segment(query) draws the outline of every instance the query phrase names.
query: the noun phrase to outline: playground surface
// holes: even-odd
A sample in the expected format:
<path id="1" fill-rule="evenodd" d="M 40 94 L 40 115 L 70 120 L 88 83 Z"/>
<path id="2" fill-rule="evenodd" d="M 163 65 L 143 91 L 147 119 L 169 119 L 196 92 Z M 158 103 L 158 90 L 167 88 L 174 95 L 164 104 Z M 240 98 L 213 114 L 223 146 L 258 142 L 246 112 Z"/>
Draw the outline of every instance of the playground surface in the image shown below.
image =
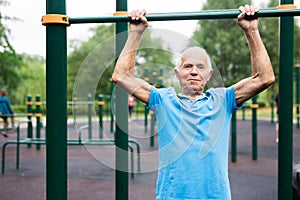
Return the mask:
<path id="1" fill-rule="evenodd" d="M 258 158 L 256 161 L 252 160 L 251 127 L 251 120 L 237 120 L 237 163 L 231 163 L 231 152 L 229 152 L 229 176 L 231 184 L 232 194 L 232 200 L 277 200 L 278 149 L 278 145 L 275 141 L 275 125 L 268 120 L 259 120 L 257 130 L 258 134 Z M 115 171 L 111 165 L 111 160 L 113 157 L 114 148 L 112 144 L 111 146 L 68 146 L 68 199 L 73 200 L 89 199 L 90 200 L 115 199 Z M 35 144 L 30 149 L 25 145 L 21 145 L 20 150 L 20 164 L 19 169 L 16 169 L 16 145 L 7 145 L 6 150 L 5 174 L 0 175 L 0 200 L 41 200 L 46 199 L 46 165 L 45 161 L 46 155 L 45 145 L 41 146 L 40 150 L 36 150 Z M 150 127 L 146 133 L 143 124 L 143 120 L 132 119 L 129 123 L 129 137 L 135 139 L 139 142 L 141 150 L 141 173 L 137 172 L 137 159 L 135 154 L 134 160 L 135 170 L 134 178 L 129 177 L 129 200 L 150 200 L 155 199 L 156 165 L 154 158 L 157 152 L 157 140 L 156 136 L 154 146 L 150 146 Z M 294 161 L 300 161 L 300 130 L 295 125 L 294 130 Z M 78 127 L 88 124 L 83 121 L 76 124 L 69 123 L 68 128 L 68 133 L 70 138 L 76 138 L 78 135 Z M 9 138 L 0 137 L 0 141 L 1 147 L 5 141 L 16 139 L 16 131 L 9 131 Z M 114 136 L 110 131 L 110 124 L 107 120 L 104 124 L 104 136 L 109 138 Z M 96 120 L 93 124 L 93 137 L 97 137 L 99 131 Z M 26 128 L 21 128 L 21 138 L 26 136 Z M 41 131 L 43 138 L 45 129 L 44 127 Z M 86 131 L 82 137 L 86 137 Z M 148 156 L 152 153 L 154 156 Z"/>

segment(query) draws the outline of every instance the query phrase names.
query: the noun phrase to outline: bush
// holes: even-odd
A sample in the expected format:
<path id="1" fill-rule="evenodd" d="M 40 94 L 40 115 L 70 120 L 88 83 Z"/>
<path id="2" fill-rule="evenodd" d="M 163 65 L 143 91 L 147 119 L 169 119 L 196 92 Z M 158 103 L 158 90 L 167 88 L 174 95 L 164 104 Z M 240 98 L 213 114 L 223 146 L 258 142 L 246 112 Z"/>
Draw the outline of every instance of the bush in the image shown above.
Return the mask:
<path id="1" fill-rule="evenodd" d="M 15 113 L 27 113 L 27 106 L 25 105 L 12 105 L 12 108 Z"/>

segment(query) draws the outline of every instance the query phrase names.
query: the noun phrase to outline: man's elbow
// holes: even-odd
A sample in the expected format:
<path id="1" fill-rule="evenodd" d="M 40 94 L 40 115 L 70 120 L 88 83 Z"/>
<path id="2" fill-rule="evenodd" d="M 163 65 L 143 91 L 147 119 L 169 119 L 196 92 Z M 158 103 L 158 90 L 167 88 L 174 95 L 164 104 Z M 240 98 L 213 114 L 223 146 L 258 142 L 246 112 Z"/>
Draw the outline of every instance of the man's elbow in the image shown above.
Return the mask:
<path id="1" fill-rule="evenodd" d="M 114 83 L 118 83 L 119 82 L 121 78 L 117 73 L 113 73 L 112 78 L 111 76 L 111 81 Z"/>
<path id="2" fill-rule="evenodd" d="M 267 88 L 275 83 L 275 75 L 273 74 L 269 76 L 265 78 L 264 77 L 263 84 L 266 89 Z"/>

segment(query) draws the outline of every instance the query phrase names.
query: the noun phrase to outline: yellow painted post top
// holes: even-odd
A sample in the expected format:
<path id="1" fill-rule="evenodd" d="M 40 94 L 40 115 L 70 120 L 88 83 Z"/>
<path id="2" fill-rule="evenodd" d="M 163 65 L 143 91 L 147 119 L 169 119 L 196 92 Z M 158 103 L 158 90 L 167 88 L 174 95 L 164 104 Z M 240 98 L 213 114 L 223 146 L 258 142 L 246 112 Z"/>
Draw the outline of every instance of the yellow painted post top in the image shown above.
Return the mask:
<path id="1" fill-rule="evenodd" d="M 280 5 L 276 7 L 277 9 L 278 10 L 282 10 L 295 9 L 297 8 L 297 6 L 293 4 L 282 4 L 284 5 Z"/>
<path id="2" fill-rule="evenodd" d="M 115 11 L 117 12 L 113 13 L 113 16 L 127 16 L 128 14 L 128 12 L 126 11 Z"/>
<path id="3" fill-rule="evenodd" d="M 35 102 L 36 107 L 37 106 L 41 106 L 42 104 L 42 102 Z"/>
<path id="4" fill-rule="evenodd" d="M 57 14 L 48 14 L 43 16 L 42 17 L 42 25 L 53 24 L 64 24 L 69 26 L 70 25 L 69 20 L 69 16 L 65 15 Z"/>
<path id="5" fill-rule="evenodd" d="M 252 104 L 251 103 L 250 108 L 257 108 L 255 109 L 259 108 L 259 104 Z"/>
<path id="6" fill-rule="evenodd" d="M 104 105 L 104 101 L 98 101 L 98 105 Z"/>

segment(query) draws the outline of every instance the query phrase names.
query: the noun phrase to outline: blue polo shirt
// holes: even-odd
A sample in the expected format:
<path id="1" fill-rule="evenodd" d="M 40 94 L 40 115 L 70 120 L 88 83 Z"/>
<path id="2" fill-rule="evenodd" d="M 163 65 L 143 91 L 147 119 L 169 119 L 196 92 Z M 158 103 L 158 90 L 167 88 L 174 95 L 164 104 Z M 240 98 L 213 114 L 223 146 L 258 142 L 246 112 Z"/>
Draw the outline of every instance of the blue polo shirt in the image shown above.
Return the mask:
<path id="1" fill-rule="evenodd" d="M 229 179 L 228 178 L 228 154 L 230 121 L 232 112 L 237 109 L 233 86 L 228 88 L 222 88 L 210 89 L 193 101 L 182 95 L 177 95 L 173 88 L 158 89 L 153 87 L 151 88 L 148 106 L 155 114 L 157 119 L 159 155 L 159 166 L 156 191 L 156 200 L 207 200 L 211 199 L 226 200 L 231 199 Z"/>

